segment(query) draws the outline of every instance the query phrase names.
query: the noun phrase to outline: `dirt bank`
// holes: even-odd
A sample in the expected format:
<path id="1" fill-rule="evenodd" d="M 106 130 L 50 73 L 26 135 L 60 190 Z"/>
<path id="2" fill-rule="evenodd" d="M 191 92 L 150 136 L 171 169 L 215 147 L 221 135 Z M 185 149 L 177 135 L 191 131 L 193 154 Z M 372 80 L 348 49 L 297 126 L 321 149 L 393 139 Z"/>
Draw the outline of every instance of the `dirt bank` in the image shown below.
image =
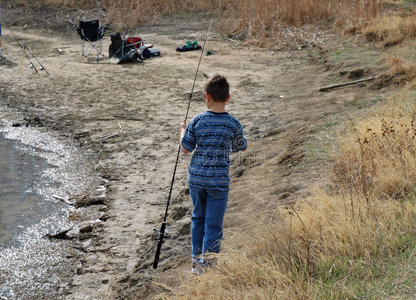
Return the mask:
<path id="1" fill-rule="evenodd" d="M 109 299 L 133 297 L 144 298 L 163 290 L 155 281 L 167 283 L 177 282 L 177 271 L 188 273 L 190 245 L 190 213 L 191 205 L 186 188 L 186 174 L 189 157 L 181 156 L 174 191 L 168 226 L 170 237 L 163 247 L 160 266 L 156 271 L 151 269 L 155 246 L 153 229 L 160 226 L 175 160 L 178 138 L 178 124 L 183 119 L 200 52 L 179 53 L 174 50 L 188 40 L 198 40 L 201 44 L 209 22 L 208 18 L 179 18 L 171 17 L 154 26 L 142 26 L 134 33 L 161 48 L 162 56 L 135 64 L 113 65 L 106 59 L 97 63 L 93 54 L 88 59 L 81 56 L 80 40 L 75 31 L 56 30 L 24 26 L 21 21 L 3 27 L 3 51 L 6 63 L 0 65 L 0 104 L 20 114 L 7 116 L 15 122 L 58 132 L 62 139 L 77 143 L 88 154 L 92 164 L 106 182 L 108 209 L 101 225 L 94 228 L 94 236 L 78 245 L 81 256 L 76 270 L 63 293 L 67 299 Z M 327 174 L 322 174 L 326 156 L 333 148 L 333 129 L 355 111 L 379 96 L 373 92 L 363 92 L 363 85 L 350 87 L 327 93 L 318 93 L 318 88 L 334 78 L 343 79 L 339 72 L 360 67 L 360 61 L 350 61 L 348 65 L 336 65 L 337 61 L 326 65 L 312 63 L 327 57 L 323 50 L 309 46 L 290 52 L 241 48 L 238 42 L 220 37 L 214 25 L 206 47 L 214 54 L 203 57 L 201 71 L 226 74 L 231 84 L 232 99 L 228 110 L 240 119 L 250 144 L 248 152 L 233 157 L 231 190 L 229 207 L 225 220 L 227 231 L 226 240 L 245 228 L 247 215 L 264 219 L 273 217 L 273 209 L 278 205 L 292 201 L 307 194 L 310 186 L 323 185 Z M 22 53 L 12 34 L 16 36 L 29 47 L 51 75 L 47 77 L 44 71 L 36 75 L 28 66 L 29 62 L 25 58 L 20 76 L 19 70 Z M 205 110 L 202 91 L 205 77 L 199 74 L 189 116 Z M 342 49 L 347 48 L 329 36 L 318 42 Z M 107 35 L 103 41 L 104 49 L 108 49 L 110 39 Z M 368 58 L 378 54 L 366 49 Z M 374 69 L 368 68 L 366 75 L 374 73 Z"/>

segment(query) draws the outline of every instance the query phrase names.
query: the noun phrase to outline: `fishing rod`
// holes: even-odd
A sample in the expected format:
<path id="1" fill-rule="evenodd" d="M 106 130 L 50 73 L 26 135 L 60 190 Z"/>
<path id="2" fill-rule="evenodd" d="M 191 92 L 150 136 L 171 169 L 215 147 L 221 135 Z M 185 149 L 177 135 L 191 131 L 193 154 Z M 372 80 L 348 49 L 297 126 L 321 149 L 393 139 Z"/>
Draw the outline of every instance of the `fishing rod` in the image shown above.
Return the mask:
<path id="1" fill-rule="evenodd" d="M 26 50 L 29 52 L 33 59 L 35 59 L 37 63 L 38 63 L 40 67 L 38 68 L 42 71 L 44 71 L 48 74 L 46 75 L 50 75 L 50 74 L 46 69 L 40 62 L 32 52 L 26 45 L 27 44 L 22 44 L 18 38 L 13 34 L 13 35 L 15 39 L 19 45 L 23 50 L 24 51 L 22 56 L 22 60 L 23 60 L 24 54 Z M 30 58 L 28 57 L 29 60 L 32 67 L 35 69 L 35 70 L 37 74 L 37 70 L 35 66 L 32 62 Z"/>
<path id="2" fill-rule="evenodd" d="M 19 45 L 22 49 L 22 54 L 21 61 L 19 69 L 19 73 L 21 76 L 22 72 L 22 68 L 24 59 L 26 52 L 26 47 L 23 47 L 20 43 L 16 37 L 16 36 L 13 35 L 15 39 L 19 44 Z M 34 73 L 38 73 L 38 71 L 37 69 L 30 58 L 28 56 L 27 58 L 29 59 L 30 64 L 29 66 L 36 72 Z"/>
<path id="3" fill-rule="evenodd" d="M 156 269 L 158 265 L 162 245 L 164 241 L 166 234 L 166 223 L 168 212 L 169 207 L 171 200 L 172 191 L 174 183 L 177 168 L 181 149 L 181 145 L 179 142 L 179 146 L 178 150 L 172 178 L 166 208 L 164 218 L 160 229 L 158 235 L 158 239 L 157 237 L 158 242 L 155 256 L 153 264 L 153 268 Z M 188 115 L 192 98 L 193 93 L 196 81 L 205 47 L 211 27 L 213 20 L 212 18 L 211 20 L 202 49 L 194 79 L 189 99 L 185 117 L 185 122 L 186 122 Z"/>

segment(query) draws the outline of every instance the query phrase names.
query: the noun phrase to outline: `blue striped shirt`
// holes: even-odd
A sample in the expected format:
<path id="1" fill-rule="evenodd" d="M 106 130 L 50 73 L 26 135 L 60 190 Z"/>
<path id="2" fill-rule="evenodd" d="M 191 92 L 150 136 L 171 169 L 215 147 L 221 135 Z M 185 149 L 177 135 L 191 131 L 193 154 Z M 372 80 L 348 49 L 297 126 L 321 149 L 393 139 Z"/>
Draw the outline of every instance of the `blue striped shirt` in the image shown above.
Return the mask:
<path id="1" fill-rule="evenodd" d="M 192 119 L 187 127 L 183 138 L 181 142 L 184 149 L 191 152 L 195 149 L 189 166 L 188 181 L 188 185 L 206 189 L 217 189 L 225 191 L 229 191 L 229 170 L 230 162 L 229 157 L 230 151 L 235 152 L 247 149 L 247 140 L 243 133 L 243 129 L 239 121 L 234 117 L 226 112 L 222 113 L 216 113 L 209 111 L 197 115 Z"/>

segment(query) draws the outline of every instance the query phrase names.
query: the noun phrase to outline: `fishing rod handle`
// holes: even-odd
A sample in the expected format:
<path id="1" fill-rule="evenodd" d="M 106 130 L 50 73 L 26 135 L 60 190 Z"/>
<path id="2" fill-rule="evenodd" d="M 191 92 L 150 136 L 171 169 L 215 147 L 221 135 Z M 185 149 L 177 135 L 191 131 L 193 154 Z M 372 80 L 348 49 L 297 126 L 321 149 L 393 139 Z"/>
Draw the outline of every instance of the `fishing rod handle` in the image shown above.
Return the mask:
<path id="1" fill-rule="evenodd" d="M 159 259 L 161 251 L 161 248 L 164 241 L 165 230 L 166 226 L 166 222 L 163 222 L 160 229 L 159 234 L 158 242 L 155 257 L 153 263 L 153 268 L 155 269 L 158 267 Z"/>

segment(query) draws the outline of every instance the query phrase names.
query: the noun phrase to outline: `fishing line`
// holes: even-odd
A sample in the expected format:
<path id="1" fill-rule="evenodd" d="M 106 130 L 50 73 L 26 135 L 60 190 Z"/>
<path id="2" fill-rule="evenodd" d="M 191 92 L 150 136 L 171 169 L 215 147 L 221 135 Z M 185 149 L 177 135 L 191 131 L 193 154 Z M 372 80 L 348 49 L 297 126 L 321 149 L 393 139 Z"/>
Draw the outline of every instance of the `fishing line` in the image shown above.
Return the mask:
<path id="1" fill-rule="evenodd" d="M 156 269 L 158 265 L 160 254 L 162 244 L 164 241 L 166 229 L 166 222 L 168 213 L 169 205 L 170 205 L 172 192 L 180 154 L 181 149 L 181 145 L 179 142 L 179 146 L 178 150 L 172 178 L 166 208 L 164 218 L 161 227 L 159 231 L 158 243 L 156 252 L 153 264 L 153 268 Z M 194 79 L 189 99 L 185 117 L 184 121 L 186 122 L 188 115 L 195 85 L 200 66 L 205 47 L 211 27 L 213 20 L 212 18 L 211 20 L 202 49 Z"/>

